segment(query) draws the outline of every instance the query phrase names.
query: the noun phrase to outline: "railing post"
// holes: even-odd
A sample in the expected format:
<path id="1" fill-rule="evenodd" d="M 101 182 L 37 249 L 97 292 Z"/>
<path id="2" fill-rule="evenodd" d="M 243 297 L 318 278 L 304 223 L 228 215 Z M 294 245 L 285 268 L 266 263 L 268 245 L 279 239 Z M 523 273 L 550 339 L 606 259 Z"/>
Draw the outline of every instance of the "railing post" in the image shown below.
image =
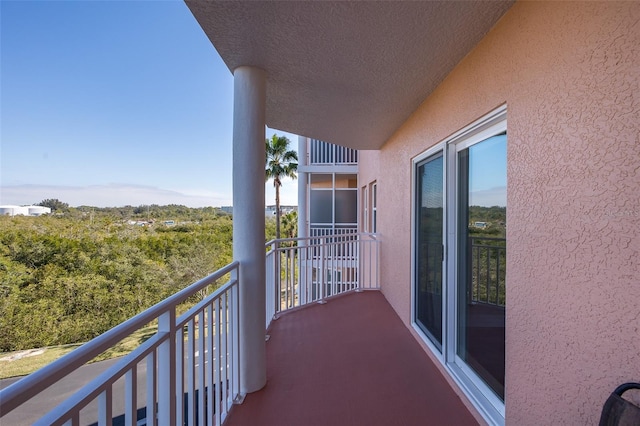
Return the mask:
<path id="1" fill-rule="evenodd" d="M 278 239 L 274 243 L 273 255 L 274 261 L 274 314 L 277 315 L 282 309 L 282 289 L 281 266 L 281 260 L 280 245 Z"/>
<path id="2" fill-rule="evenodd" d="M 380 241 L 376 238 L 375 237 L 376 257 L 376 288 L 381 289 L 380 280 Z"/>
<path id="3" fill-rule="evenodd" d="M 125 375 L 125 426 L 134 426 L 137 422 L 137 366 L 133 366 Z"/>
<path id="4" fill-rule="evenodd" d="M 319 270 L 317 275 L 319 288 L 319 294 L 318 303 L 322 304 L 327 302 L 323 299 L 325 299 L 325 253 L 326 237 L 321 237 L 323 238 L 319 241 L 323 241 L 319 248 L 320 259 L 320 265 Z"/>
<path id="5" fill-rule="evenodd" d="M 156 410 L 157 404 L 157 359 L 156 352 L 151 351 L 146 357 L 146 369 L 147 373 L 146 388 L 147 395 L 146 402 L 146 424 L 152 426 L 156 425 L 157 414 Z"/>
<path id="6" fill-rule="evenodd" d="M 98 426 L 112 426 L 112 389 L 108 388 L 101 392 L 98 398 Z"/>
<path id="7" fill-rule="evenodd" d="M 176 345 L 175 320 L 176 322 L 175 308 L 173 307 L 160 316 L 158 320 L 158 333 L 168 333 L 167 339 L 158 347 L 158 388 L 160 393 L 158 396 L 158 426 L 169 426 L 175 423 L 176 415 Z"/>
<path id="8" fill-rule="evenodd" d="M 236 284 L 231 289 L 231 305 L 232 309 L 231 318 L 231 329 L 233 330 L 232 339 L 233 355 L 234 353 L 233 362 L 232 376 L 233 378 L 233 385 L 232 389 L 234 399 L 236 403 L 242 403 L 244 396 L 240 390 L 240 385 L 241 381 L 240 370 L 241 352 L 239 334 L 239 289 L 239 271 L 236 267 L 231 274 L 231 278 L 236 280 Z"/>
<path id="9" fill-rule="evenodd" d="M 355 270 L 356 284 L 355 282 L 356 292 L 362 292 L 364 287 L 364 272 L 368 269 L 364 267 L 364 259 L 358 255 L 365 252 L 361 249 L 364 247 L 364 240 L 361 236 L 357 236 L 355 241 L 354 248 L 354 253 L 353 255 L 355 259 L 352 262 L 354 266 Z M 371 267 L 369 264 L 369 271 Z"/>

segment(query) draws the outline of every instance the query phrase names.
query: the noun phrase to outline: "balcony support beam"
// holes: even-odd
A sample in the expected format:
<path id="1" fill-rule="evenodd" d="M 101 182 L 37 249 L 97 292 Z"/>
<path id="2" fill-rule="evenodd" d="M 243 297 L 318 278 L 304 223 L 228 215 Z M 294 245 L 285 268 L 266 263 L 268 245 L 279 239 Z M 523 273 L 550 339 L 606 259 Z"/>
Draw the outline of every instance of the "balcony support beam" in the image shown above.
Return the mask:
<path id="1" fill-rule="evenodd" d="M 266 76 L 264 71 L 255 67 L 242 66 L 234 70 L 233 170 L 233 252 L 235 260 L 239 261 L 240 297 L 240 390 L 242 394 L 258 391 L 266 384 L 266 354 L 264 321 L 265 315 L 265 217 L 263 212 L 265 207 L 265 132 Z"/>

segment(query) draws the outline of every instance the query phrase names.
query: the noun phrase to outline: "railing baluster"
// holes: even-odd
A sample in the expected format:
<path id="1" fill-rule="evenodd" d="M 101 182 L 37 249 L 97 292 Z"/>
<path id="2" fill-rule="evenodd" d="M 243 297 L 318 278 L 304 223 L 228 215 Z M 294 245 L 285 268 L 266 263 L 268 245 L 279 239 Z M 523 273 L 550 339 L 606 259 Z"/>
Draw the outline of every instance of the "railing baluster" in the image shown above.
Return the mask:
<path id="1" fill-rule="evenodd" d="M 281 312 L 282 308 L 281 290 L 282 291 L 281 285 L 280 262 L 280 255 L 279 244 L 277 241 L 274 246 L 274 272 L 276 288 L 275 298 L 276 298 L 276 305 L 275 313 Z"/>
<path id="2" fill-rule="evenodd" d="M 221 377 L 222 397 L 222 401 L 224 406 L 223 411 L 226 415 L 228 404 L 228 399 L 227 384 L 228 374 L 227 361 L 228 325 L 227 316 L 228 312 L 227 307 L 227 294 L 224 292 L 220 299 L 221 307 L 221 348 L 220 352 L 221 356 Z"/>
<path id="3" fill-rule="evenodd" d="M 221 331 L 220 320 L 220 299 L 216 299 L 214 306 L 214 316 L 215 320 L 214 331 L 215 332 L 214 339 L 215 354 L 213 369 L 214 367 L 214 384 L 213 384 L 215 391 L 215 403 L 216 425 L 221 425 L 221 406 L 220 402 L 221 398 L 221 376 L 220 372 L 221 364 L 221 340 L 220 335 Z"/>
<path id="4" fill-rule="evenodd" d="M 486 285 L 487 303 L 491 303 L 490 296 L 490 286 L 491 282 L 490 271 L 490 251 L 488 248 L 486 251 Z"/>
<path id="5" fill-rule="evenodd" d="M 182 426 L 185 424 L 184 413 L 185 406 L 184 401 L 184 339 L 183 326 L 177 327 L 175 337 L 175 349 L 176 379 L 175 381 L 176 385 L 175 399 L 176 397 L 176 426 Z"/>
<path id="6" fill-rule="evenodd" d="M 112 422 L 112 387 L 110 386 L 101 393 L 98 398 L 98 426 L 111 426 Z"/>
<path id="7" fill-rule="evenodd" d="M 499 250 L 495 248 L 496 260 L 496 271 L 495 292 L 495 301 L 496 305 L 500 305 L 499 294 L 499 283 L 500 285 L 499 276 Z"/>
<path id="8" fill-rule="evenodd" d="M 205 414 L 205 382 L 204 378 L 205 374 L 205 348 L 204 344 L 205 338 L 205 322 L 204 313 L 202 310 L 198 315 L 198 327 L 197 325 L 198 336 L 197 340 L 198 350 L 197 377 L 198 401 L 198 424 L 204 424 Z"/>
<path id="9" fill-rule="evenodd" d="M 295 263 L 295 251 L 293 246 L 289 249 L 290 257 L 290 268 L 291 290 L 292 298 L 291 307 L 296 307 L 296 297 L 298 294 L 296 290 L 296 286 Z"/>
<path id="10" fill-rule="evenodd" d="M 481 297 L 480 290 L 480 264 L 479 247 L 476 247 L 476 270 L 475 268 L 476 279 L 475 284 L 477 288 L 478 298 L 479 302 Z"/>
<path id="11" fill-rule="evenodd" d="M 125 422 L 125 426 L 135 426 L 137 422 L 137 364 L 130 368 L 125 375 Z"/>
<path id="12" fill-rule="evenodd" d="M 149 426 L 156 426 L 156 361 L 155 352 L 153 351 L 146 356 L 146 366 L 147 370 L 146 391 L 147 391 L 146 400 L 147 404 L 146 409 L 146 424 Z"/>
<path id="13" fill-rule="evenodd" d="M 285 278 L 284 276 L 285 282 L 285 308 L 287 309 L 291 308 L 291 304 L 290 304 L 292 296 L 291 289 L 291 285 L 289 271 L 289 258 L 290 252 L 286 247 L 284 250 L 284 258 L 285 262 L 284 266 L 285 272 L 284 270 Z"/>
<path id="14" fill-rule="evenodd" d="M 194 329 L 194 321 L 192 317 L 187 324 L 187 357 L 186 361 L 187 375 L 187 388 L 186 392 L 187 396 L 187 411 L 186 420 L 189 425 L 194 424 L 195 414 L 195 352 Z"/>
<path id="15" fill-rule="evenodd" d="M 206 339 L 206 356 L 202 358 L 209 367 L 205 369 L 206 375 L 206 383 L 208 387 L 208 390 L 206 394 L 207 404 L 208 409 L 207 412 L 207 425 L 214 425 L 214 415 L 213 411 L 214 403 L 214 389 L 213 368 L 214 364 L 213 360 L 214 354 L 213 338 L 214 330 L 214 312 L 211 304 L 208 304 L 205 311 L 206 327 L 207 332 Z"/>

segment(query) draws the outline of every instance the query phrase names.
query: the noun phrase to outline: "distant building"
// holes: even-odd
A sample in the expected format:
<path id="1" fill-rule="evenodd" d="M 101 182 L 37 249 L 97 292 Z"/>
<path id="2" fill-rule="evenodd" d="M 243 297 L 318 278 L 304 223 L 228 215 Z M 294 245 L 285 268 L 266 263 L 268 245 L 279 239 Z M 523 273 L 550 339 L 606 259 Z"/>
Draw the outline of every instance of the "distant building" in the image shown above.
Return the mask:
<path id="1" fill-rule="evenodd" d="M 21 215 L 24 216 L 38 216 L 51 213 L 51 208 L 47 207 L 30 205 L 30 206 L 4 205 L 0 207 L 0 215 L 15 216 Z"/>
<path id="2" fill-rule="evenodd" d="M 283 205 L 280 206 L 281 215 L 284 215 L 298 210 L 297 206 Z M 276 206 L 274 205 L 269 205 L 265 207 L 265 217 L 275 217 L 276 215 Z"/>
<path id="3" fill-rule="evenodd" d="M 298 210 L 298 206 L 284 205 L 280 205 L 281 214 L 284 215 Z M 265 208 L 265 217 L 276 217 L 276 209 L 275 205 L 266 205 Z M 223 213 L 233 214 L 233 206 L 223 206 L 219 208 Z"/>

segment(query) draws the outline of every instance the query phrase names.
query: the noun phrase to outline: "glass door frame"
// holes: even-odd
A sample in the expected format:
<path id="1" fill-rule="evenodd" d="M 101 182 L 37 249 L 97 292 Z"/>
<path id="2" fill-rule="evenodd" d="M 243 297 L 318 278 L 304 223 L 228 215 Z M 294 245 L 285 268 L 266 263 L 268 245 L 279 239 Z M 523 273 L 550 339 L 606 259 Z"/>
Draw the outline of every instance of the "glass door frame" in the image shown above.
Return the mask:
<path id="1" fill-rule="evenodd" d="M 458 201 L 458 152 L 507 130 L 506 104 L 494 110 L 415 157 L 412 161 L 411 180 L 412 184 L 411 199 L 411 322 L 412 326 L 432 353 L 445 367 L 449 374 L 474 406 L 482 415 L 489 424 L 504 425 L 505 404 L 477 374 L 457 355 L 458 329 L 458 243 L 457 239 Z M 422 330 L 416 321 L 417 265 L 417 227 L 416 206 L 417 174 L 418 168 L 424 161 L 441 152 L 444 158 L 443 199 L 444 205 L 443 243 L 444 249 L 442 278 L 443 282 L 442 295 L 443 299 L 442 316 L 442 349 L 438 348 Z"/>

